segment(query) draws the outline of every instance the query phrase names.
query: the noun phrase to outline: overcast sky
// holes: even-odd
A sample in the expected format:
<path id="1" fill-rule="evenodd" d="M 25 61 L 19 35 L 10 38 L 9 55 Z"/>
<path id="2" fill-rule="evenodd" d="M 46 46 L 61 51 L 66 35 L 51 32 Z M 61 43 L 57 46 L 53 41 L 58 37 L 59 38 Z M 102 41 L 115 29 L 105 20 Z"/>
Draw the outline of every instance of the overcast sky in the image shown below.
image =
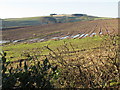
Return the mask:
<path id="1" fill-rule="evenodd" d="M 27 17 L 42 16 L 46 16 L 52 13 L 63 14 L 69 14 L 78 13 L 91 15 L 95 16 L 108 17 L 118 17 L 118 1 L 120 0 L 0 0 L 0 18 L 14 18 Z"/>

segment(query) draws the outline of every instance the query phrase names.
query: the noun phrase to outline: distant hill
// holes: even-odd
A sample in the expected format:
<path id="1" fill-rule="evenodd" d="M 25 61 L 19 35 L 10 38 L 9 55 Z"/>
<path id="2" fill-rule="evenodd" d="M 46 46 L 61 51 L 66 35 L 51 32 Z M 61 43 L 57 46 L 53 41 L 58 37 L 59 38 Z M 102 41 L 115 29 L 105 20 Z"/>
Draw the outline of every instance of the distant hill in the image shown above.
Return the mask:
<path id="1" fill-rule="evenodd" d="M 2 26 L 3 24 L 3 30 L 6 28 L 11 28 L 15 27 L 13 28 L 17 27 L 15 28 L 20 27 L 29 26 L 40 25 L 47 24 L 62 23 L 74 22 L 81 21 L 95 20 L 102 19 L 108 19 L 104 17 L 101 17 L 91 16 L 84 14 L 58 14 L 60 15 L 56 14 L 50 14 L 50 16 L 33 17 L 23 18 L 15 18 L 3 19 Z M 8 30 L 10 29 L 5 29 Z"/>

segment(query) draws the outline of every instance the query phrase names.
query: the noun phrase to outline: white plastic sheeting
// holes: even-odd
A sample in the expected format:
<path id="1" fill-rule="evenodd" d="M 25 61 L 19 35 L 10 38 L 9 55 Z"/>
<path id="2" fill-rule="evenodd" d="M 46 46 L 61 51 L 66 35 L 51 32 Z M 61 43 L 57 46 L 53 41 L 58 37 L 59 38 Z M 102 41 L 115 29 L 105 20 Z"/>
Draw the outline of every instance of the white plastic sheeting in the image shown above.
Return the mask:
<path id="1" fill-rule="evenodd" d="M 90 37 L 94 35 L 96 35 L 96 33 L 92 33 L 90 36 Z"/>
<path id="2" fill-rule="evenodd" d="M 9 41 L 0 41 L 0 44 L 11 42 Z"/>
<path id="3" fill-rule="evenodd" d="M 52 37 L 54 38 L 50 38 L 53 39 L 59 39 L 59 37 Z"/>
<path id="4" fill-rule="evenodd" d="M 85 34 L 84 37 L 88 36 L 90 34 Z"/>
<path id="5" fill-rule="evenodd" d="M 72 38 L 76 38 L 80 36 L 80 34 L 76 34 L 78 35 L 72 36 Z"/>
<path id="6" fill-rule="evenodd" d="M 69 37 L 70 36 L 66 36 L 64 37 L 59 38 L 61 39 L 65 39 Z"/>
<path id="7" fill-rule="evenodd" d="M 79 36 L 82 37 L 86 34 L 82 34 L 82 35 Z"/>

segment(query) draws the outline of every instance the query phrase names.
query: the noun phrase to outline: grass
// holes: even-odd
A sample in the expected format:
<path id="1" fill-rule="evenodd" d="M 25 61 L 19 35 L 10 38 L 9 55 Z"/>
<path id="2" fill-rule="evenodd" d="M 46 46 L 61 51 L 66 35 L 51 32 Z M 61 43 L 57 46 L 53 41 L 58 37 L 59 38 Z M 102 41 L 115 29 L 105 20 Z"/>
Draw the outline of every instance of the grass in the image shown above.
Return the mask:
<path id="1" fill-rule="evenodd" d="M 6 21 L 18 21 L 31 20 L 37 20 L 43 17 L 45 17 L 45 16 L 41 16 L 37 17 L 30 17 L 18 18 L 13 18 L 3 19 Z M 48 17 L 47 15 L 46 18 L 47 17 Z"/>
<path id="2" fill-rule="evenodd" d="M 54 77 L 50 83 L 57 88 L 108 88 L 112 87 L 115 88 L 119 88 L 120 83 L 119 74 L 120 68 L 119 70 L 118 52 L 119 54 L 118 47 L 118 43 L 119 37 L 117 36 L 108 35 L 99 37 L 101 36 L 88 37 L 81 39 L 68 39 L 53 41 L 55 40 L 50 40 L 45 42 L 37 43 L 21 43 L 6 45 L 3 47 L 8 56 L 7 59 L 12 60 L 25 58 L 26 57 L 21 57 L 21 53 L 23 56 L 27 55 L 25 60 L 8 64 L 4 63 L 2 72 L 4 77 L 3 83 L 9 87 L 8 85 L 13 86 L 14 88 L 14 85 L 9 85 L 12 83 L 19 86 L 22 85 L 19 82 L 23 83 L 22 88 L 28 84 L 27 82 L 32 82 L 30 86 L 31 88 L 31 85 L 35 85 L 35 87 L 40 84 L 37 84 L 38 83 L 46 81 L 46 80 L 36 82 L 35 80 L 40 80 L 41 78 L 41 72 L 45 71 L 45 76 L 43 72 L 43 76 L 47 78 L 48 76 L 48 79 L 50 75 L 47 75 L 46 70 L 51 73 L 51 69 L 52 70 L 56 72 L 56 76 L 52 76 Z M 6 61 L 6 55 L 4 52 L 2 56 L 3 61 Z M 37 53 L 38 55 L 43 54 L 48 55 L 46 56 L 41 57 L 36 57 Z M 12 58 L 9 58 L 10 55 L 16 55 Z M 8 74 L 9 78 L 5 79 L 7 74 Z M 50 71 L 46 69 L 48 68 L 51 67 Z M 9 84 L 7 84 L 7 82 L 12 82 Z M 39 67 L 40 64 L 43 68 Z M 17 82 L 13 82 L 13 81 L 18 80 Z M 39 52 L 42 51 L 43 49 L 43 52 Z M 6 71 L 6 73 L 3 72 Z M 36 84 L 34 84 L 35 81 Z M 40 68 L 41 70 L 38 69 Z"/>
<path id="3" fill-rule="evenodd" d="M 103 20 L 107 19 L 111 19 L 113 18 L 102 17 L 100 18 L 94 18 L 94 20 Z"/>
<path id="4" fill-rule="evenodd" d="M 42 16 L 40 17 L 30 17 L 26 18 L 28 17 L 24 18 L 13 18 L 7 19 L 3 19 L 3 24 L 4 28 L 8 28 L 17 27 L 29 26 L 40 25 L 42 22 L 42 20 L 49 21 L 51 21 L 44 18 L 46 17 L 50 17 L 48 16 Z M 53 20 L 53 22 L 54 22 L 54 21 Z"/>
<path id="5" fill-rule="evenodd" d="M 62 47 L 62 45 L 66 44 L 64 43 L 68 44 L 68 49 L 69 47 L 72 51 L 72 49 L 69 44 L 70 43 L 73 45 L 76 50 L 84 49 L 88 49 L 96 47 L 100 47 L 99 46 L 102 41 L 102 38 L 98 36 L 94 36 L 96 37 L 88 37 L 81 39 L 67 39 L 55 41 L 56 40 L 51 40 L 43 42 L 31 43 L 23 43 L 13 44 L 5 45 L 3 48 L 4 52 L 5 50 L 7 54 L 8 54 L 7 59 L 10 60 L 14 61 L 20 59 L 24 58 L 26 57 L 21 57 L 21 54 L 27 51 L 28 52 L 33 52 L 31 53 L 33 56 L 34 52 L 36 53 L 37 51 L 39 55 L 40 54 L 43 55 L 47 55 L 49 54 L 49 50 L 48 50 L 45 48 L 43 47 L 48 45 L 52 50 L 56 50 L 56 48 L 58 48 Z M 39 52 L 40 51 L 44 51 L 43 52 Z"/>
<path id="6" fill-rule="evenodd" d="M 52 21 L 52 23 L 56 22 L 54 20 L 57 20 L 59 22 L 64 22 L 62 23 L 69 22 L 83 21 L 94 20 L 102 19 L 106 19 L 108 18 L 100 17 L 88 16 L 74 17 L 70 16 L 62 17 L 60 17 L 59 21 L 56 17 L 46 16 L 40 16 L 36 17 L 32 17 L 18 18 L 13 18 L 3 19 L 3 24 L 4 28 L 20 27 L 26 26 L 30 26 L 39 25 L 45 23 L 47 20 L 47 22 L 51 22 Z M 52 19 L 52 20 L 50 20 L 49 18 L 49 20 L 44 17 L 48 17 Z"/>

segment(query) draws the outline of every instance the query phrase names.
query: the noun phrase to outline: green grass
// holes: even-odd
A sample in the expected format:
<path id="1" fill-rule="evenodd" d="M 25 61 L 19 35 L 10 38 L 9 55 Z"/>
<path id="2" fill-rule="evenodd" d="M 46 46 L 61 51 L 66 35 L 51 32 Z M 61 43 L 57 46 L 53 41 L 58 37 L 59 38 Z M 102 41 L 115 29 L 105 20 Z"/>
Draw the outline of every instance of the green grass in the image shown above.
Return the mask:
<path id="1" fill-rule="evenodd" d="M 27 26 L 39 25 L 46 22 L 46 21 L 50 23 L 50 22 L 54 23 L 57 19 L 58 22 L 64 22 L 62 23 L 69 22 L 84 21 L 92 20 L 105 19 L 111 19 L 109 18 L 100 17 L 88 16 L 81 16 L 79 17 L 75 16 L 77 17 L 73 16 L 75 17 L 69 16 L 64 17 L 60 16 L 62 17 L 58 20 L 56 17 L 46 16 L 40 16 L 36 17 L 32 17 L 20 18 L 13 18 L 3 19 L 3 24 L 4 28 L 18 27 Z M 50 18 L 48 19 L 44 18 L 46 17 Z"/>
<path id="2" fill-rule="evenodd" d="M 14 44 L 16 45 L 12 44 L 6 45 L 3 47 L 4 52 L 5 50 L 6 52 L 8 55 L 7 54 L 7 59 L 10 60 L 14 61 L 19 59 L 23 59 L 26 58 L 22 56 L 21 58 L 21 54 L 24 52 L 28 52 L 32 55 L 37 53 L 38 55 L 42 54 L 40 55 L 48 55 L 50 51 L 43 47 L 48 45 L 52 50 L 56 50 L 56 48 L 60 48 L 64 46 L 62 45 L 65 45 L 66 42 L 68 48 L 71 50 L 72 50 L 71 45 L 70 47 L 70 43 L 73 45 L 76 50 L 87 49 L 93 48 L 95 47 L 99 47 L 103 39 L 101 37 L 97 36 L 94 37 L 88 37 L 81 39 L 69 39 L 59 40 L 57 41 L 51 40 L 43 42 L 35 43 L 24 43 Z M 39 51 L 44 51 L 40 53 Z"/>
<path id="3" fill-rule="evenodd" d="M 111 19 L 113 18 L 102 17 L 100 18 L 94 18 L 94 20 L 102 20 L 107 19 Z"/>
<path id="4" fill-rule="evenodd" d="M 6 21 L 18 21 L 31 20 L 37 20 L 43 17 L 45 17 L 45 16 L 40 16 L 36 17 L 30 17 L 18 18 L 13 18 L 3 19 Z M 47 17 L 48 17 L 47 15 L 46 18 Z"/>
<path id="5" fill-rule="evenodd" d="M 39 25 L 44 21 L 51 21 L 53 20 L 49 20 L 45 18 L 47 17 L 53 19 L 52 17 L 48 16 L 43 16 L 39 17 L 30 17 L 26 18 L 28 17 L 24 18 L 15 18 L 3 19 L 3 24 L 4 28 L 9 28 L 16 27 L 29 26 Z M 52 21 L 54 22 L 54 20 Z M 42 22 L 42 20 L 43 20 L 43 21 Z"/>

